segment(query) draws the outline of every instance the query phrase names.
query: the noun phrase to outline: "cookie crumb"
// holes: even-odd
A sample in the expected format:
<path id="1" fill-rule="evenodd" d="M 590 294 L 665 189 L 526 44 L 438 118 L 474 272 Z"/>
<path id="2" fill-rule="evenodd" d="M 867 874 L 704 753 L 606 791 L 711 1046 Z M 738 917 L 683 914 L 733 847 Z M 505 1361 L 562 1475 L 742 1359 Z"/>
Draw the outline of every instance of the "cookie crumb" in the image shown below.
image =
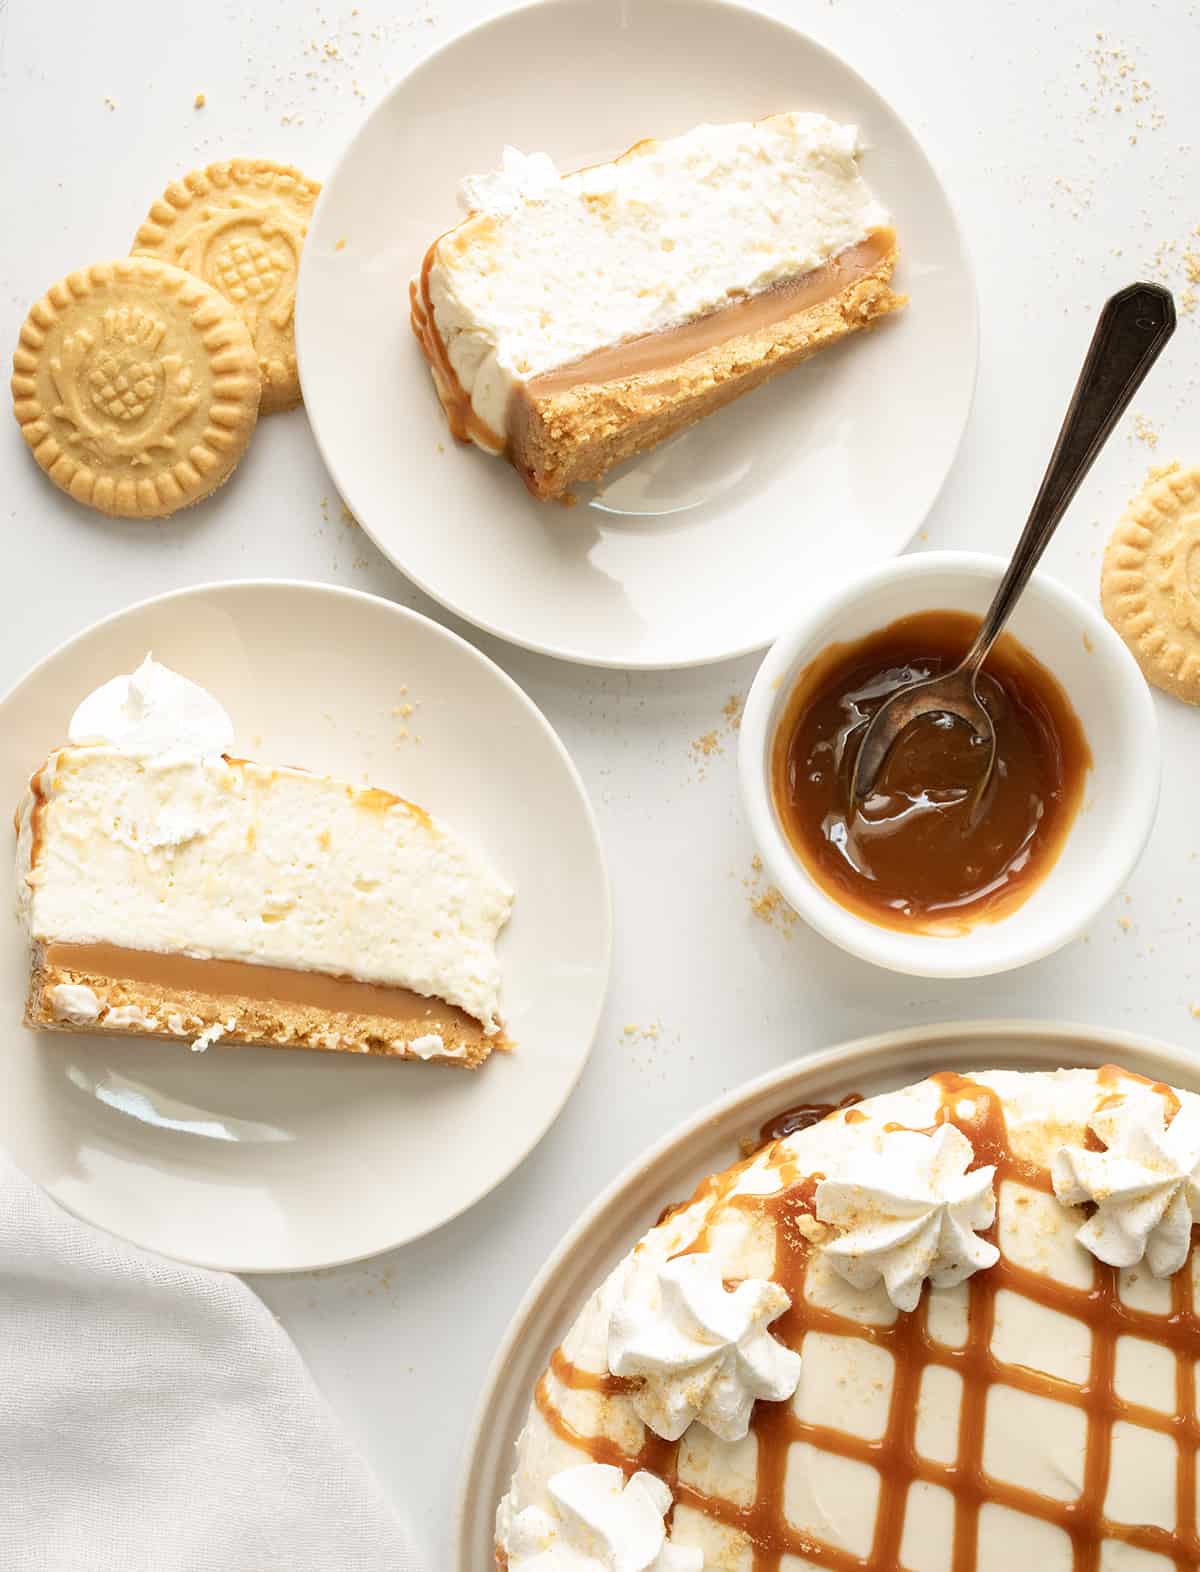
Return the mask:
<path id="1" fill-rule="evenodd" d="M 346 237 L 342 236 L 335 242 L 334 251 L 340 251 L 344 249 L 346 245 Z"/>
<path id="2" fill-rule="evenodd" d="M 744 704 L 744 697 L 737 694 L 731 694 L 723 708 L 723 713 L 730 729 L 736 731 L 740 728 Z"/>
<path id="3" fill-rule="evenodd" d="M 1128 932 L 1131 928 L 1131 920 L 1125 916 L 1118 917 L 1118 925 L 1123 931 Z"/>
<path id="4" fill-rule="evenodd" d="M 656 1040 L 660 1037 L 662 1030 L 661 1020 L 654 1020 L 648 1024 L 628 1023 L 624 1026 L 622 1034 L 625 1039 L 636 1041 Z"/>
<path id="5" fill-rule="evenodd" d="M 1157 447 L 1159 439 L 1158 431 L 1148 417 L 1140 413 L 1135 415 L 1134 430 L 1134 437 L 1145 444 L 1152 450 Z"/>
<path id="6" fill-rule="evenodd" d="M 196 109 L 201 109 L 205 107 L 206 103 L 206 94 L 202 91 L 198 91 L 194 97 L 193 106 Z"/>

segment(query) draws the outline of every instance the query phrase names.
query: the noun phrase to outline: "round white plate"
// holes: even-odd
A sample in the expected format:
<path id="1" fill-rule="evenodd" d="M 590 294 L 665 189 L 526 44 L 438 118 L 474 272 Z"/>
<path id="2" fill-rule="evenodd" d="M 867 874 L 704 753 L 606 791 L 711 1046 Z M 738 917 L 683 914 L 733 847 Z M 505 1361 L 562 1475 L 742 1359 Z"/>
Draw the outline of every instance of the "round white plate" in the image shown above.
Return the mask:
<path id="1" fill-rule="evenodd" d="M 413 612 L 360 593 L 312 584 L 260 581 L 195 588 L 140 604 L 88 630 L 44 660 L 0 702 L 0 801 L 15 806 L 34 768 L 64 738 L 74 704 L 103 679 L 134 668 L 147 652 L 211 689 L 231 712 L 239 745 L 249 756 L 377 784 L 424 803 L 482 847 L 518 891 L 513 917 L 500 942 L 506 1023 L 518 1047 L 473 1072 L 331 1054 L 215 1046 L 202 1055 L 173 1044 L 26 1031 L 20 1023 L 28 976 L 28 947 L 14 917 L 0 949 L 0 1009 L 6 1022 L 0 1145 L 70 1211 L 137 1243 L 190 1262 L 239 1271 L 304 1270 L 360 1258 L 414 1239 L 463 1211 L 503 1179 L 547 1131 L 583 1068 L 598 1022 L 610 969 L 610 907 L 607 879 L 592 811 L 571 760 L 540 712 L 496 666 L 456 636 Z M 563 869 L 570 869 L 570 899 L 564 899 Z"/>
<path id="2" fill-rule="evenodd" d="M 383 551 L 416 583 L 454 612 L 515 643 L 566 659 L 622 667 L 678 667 L 734 656 L 769 643 L 822 586 L 903 549 L 930 510 L 953 461 L 969 411 L 977 359 L 976 297 L 971 271 L 947 196 L 913 136 L 889 106 L 843 62 L 784 24 L 716 0 L 551 0 L 492 20 L 446 45 L 399 83 L 371 113 L 325 186 L 305 243 L 297 302 L 297 342 L 306 406 L 320 449 L 346 502 Z M 611 475 L 594 496 L 572 508 L 533 501 L 509 466 L 452 441 L 408 321 L 408 282 L 435 236 L 456 222 L 455 190 L 462 175 L 496 168 L 503 144 L 550 152 L 564 171 L 611 158 L 642 137 L 675 135 L 698 123 L 751 119 L 789 108 L 817 110 L 859 125 L 870 147 L 863 170 L 894 215 L 904 252 L 896 283 L 912 295 L 910 308 L 874 333 L 839 346 Z"/>
<path id="3" fill-rule="evenodd" d="M 905 1085 L 941 1069 L 968 1071 L 983 1068 L 1043 1069 L 1116 1063 L 1179 1087 L 1200 1089 L 1195 1057 L 1178 1049 L 1130 1033 L 1046 1022 L 984 1021 L 906 1029 L 852 1041 L 792 1063 L 725 1095 L 668 1135 L 621 1175 L 589 1208 L 562 1241 L 531 1286 L 507 1330 L 480 1397 L 457 1506 L 457 1572 L 475 1572 L 491 1564 L 495 1508 L 511 1477 L 515 1444 L 539 1376 L 587 1298 L 665 1207 L 689 1196 L 701 1179 L 740 1158 L 739 1139 L 755 1135 L 770 1118 L 799 1103 L 836 1103 L 850 1093 L 871 1095 Z"/>

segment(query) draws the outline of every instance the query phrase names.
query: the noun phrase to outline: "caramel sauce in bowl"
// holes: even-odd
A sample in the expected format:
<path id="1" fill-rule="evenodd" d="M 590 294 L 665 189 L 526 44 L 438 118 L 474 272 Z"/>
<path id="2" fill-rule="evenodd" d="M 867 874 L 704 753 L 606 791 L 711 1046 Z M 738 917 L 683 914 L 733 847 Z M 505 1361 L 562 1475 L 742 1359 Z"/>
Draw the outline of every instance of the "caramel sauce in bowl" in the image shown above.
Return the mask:
<path id="1" fill-rule="evenodd" d="M 878 704 L 903 681 L 948 670 L 964 652 L 1004 568 L 1001 559 L 966 553 L 925 553 L 891 563 L 823 600 L 768 653 L 745 706 L 738 749 L 743 797 L 766 876 L 809 925 L 847 951 L 890 969 L 928 977 L 982 976 L 1038 960 L 1077 935 L 1120 889 L 1142 851 L 1158 803 L 1159 751 L 1153 700 L 1128 653 L 1097 610 L 1041 574 L 1034 576 L 1004 638 L 985 664 L 978 688 L 998 733 L 997 767 L 980 795 L 983 762 L 967 727 L 942 717 L 921 719 L 900 739 L 868 801 L 851 810 L 849 780 L 861 734 Z"/>
<path id="2" fill-rule="evenodd" d="M 944 715 L 923 716 L 897 738 L 870 796 L 858 807 L 851 804 L 851 778 L 861 740 L 874 713 L 896 689 L 950 671 L 959 663 L 979 628 L 979 618 L 952 610 L 906 616 L 857 642 L 830 645 L 804 671 L 793 689 L 773 739 L 771 773 L 775 808 L 788 839 L 814 880 L 843 905 L 876 923 L 911 932 L 965 934 L 976 921 L 994 920 L 1021 905 L 1054 864 L 1081 803 L 1093 758 L 1077 714 L 1055 676 L 1009 634 L 997 642 L 976 686 L 996 730 L 996 758 L 989 773 L 985 751 L 967 726 Z"/>

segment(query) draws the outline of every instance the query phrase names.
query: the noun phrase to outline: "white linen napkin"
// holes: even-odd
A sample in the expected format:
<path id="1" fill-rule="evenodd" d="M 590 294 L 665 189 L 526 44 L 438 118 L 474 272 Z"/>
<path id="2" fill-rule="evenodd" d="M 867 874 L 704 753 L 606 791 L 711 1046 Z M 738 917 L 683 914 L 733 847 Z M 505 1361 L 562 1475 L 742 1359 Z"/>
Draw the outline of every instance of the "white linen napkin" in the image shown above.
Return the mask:
<path id="1" fill-rule="evenodd" d="M 364 1462 L 356 1455 L 320 1396 L 293 1345 L 260 1300 L 235 1276 L 177 1265 L 113 1238 L 67 1215 L 0 1153 L 0 1567 L 6 1572 L 423 1572 L 415 1548 Z"/>

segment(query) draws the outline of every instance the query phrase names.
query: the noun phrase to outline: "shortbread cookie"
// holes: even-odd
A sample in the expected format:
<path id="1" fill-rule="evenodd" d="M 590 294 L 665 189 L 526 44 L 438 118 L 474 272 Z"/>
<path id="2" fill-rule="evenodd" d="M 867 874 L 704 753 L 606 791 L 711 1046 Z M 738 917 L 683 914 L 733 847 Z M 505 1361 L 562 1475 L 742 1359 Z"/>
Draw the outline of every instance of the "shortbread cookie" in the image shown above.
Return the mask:
<path id="1" fill-rule="evenodd" d="M 189 270 L 220 291 L 240 310 L 253 338 L 262 380 L 262 414 L 292 407 L 301 400 L 293 330 L 295 293 L 300 254 L 320 185 L 292 167 L 261 159 L 237 159 L 193 171 L 167 187 L 134 238 L 133 255 L 152 255 Z"/>
<path id="2" fill-rule="evenodd" d="M 1149 682 L 1192 704 L 1200 704 L 1200 467 L 1171 472 L 1146 487 L 1130 506 L 1113 533 L 1105 555 L 1101 584 L 1102 603 L 1106 617 L 1130 648 Z"/>
<path id="3" fill-rule="evenodd" d="M 184 270 L 146 258 L 125 258 L 76 271 L 52 287 L 29 311 L 15 352 L 12 385 L 15 417 L 38 463 L 57 484 L 77 500 L 111 515 L 139 518 L 163 517 L 208 495 L 227 479 L 244 451 L 257 420 L 260 380 L 253 345 L 244 322 L 223 296 Z"/>

